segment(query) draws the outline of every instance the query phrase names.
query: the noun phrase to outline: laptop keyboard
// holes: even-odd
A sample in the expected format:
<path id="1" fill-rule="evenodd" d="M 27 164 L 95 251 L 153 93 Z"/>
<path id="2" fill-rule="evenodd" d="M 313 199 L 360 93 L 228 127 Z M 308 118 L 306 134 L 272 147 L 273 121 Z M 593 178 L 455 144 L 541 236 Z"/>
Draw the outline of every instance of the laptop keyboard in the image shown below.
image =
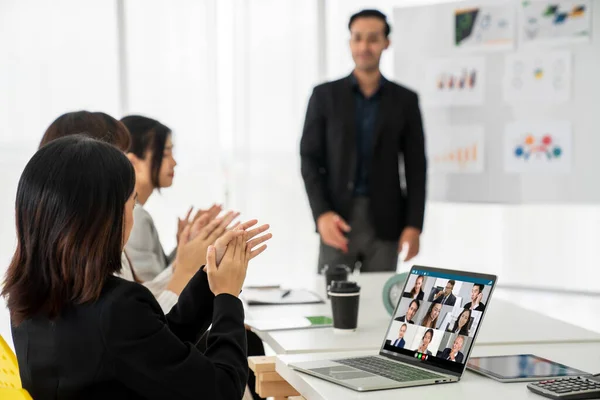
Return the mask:
<path id="1" fill-rule="evenodd" d="M 365 357 L 341 359 L 334 360 L 335 362 L 352 367 L 399 382 L 406 382 L 424 380 L 438 378 L 443 378 L 443 376 L 429 372 L 403 364 L 386 360 L 379 357 L 371 357 Z"/>

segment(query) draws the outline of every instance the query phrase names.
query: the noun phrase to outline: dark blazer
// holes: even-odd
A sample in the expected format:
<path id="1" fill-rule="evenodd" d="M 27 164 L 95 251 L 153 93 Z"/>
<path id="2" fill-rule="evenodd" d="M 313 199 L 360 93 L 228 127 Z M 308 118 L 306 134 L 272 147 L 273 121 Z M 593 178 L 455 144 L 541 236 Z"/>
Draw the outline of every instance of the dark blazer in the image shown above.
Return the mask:
<path id="1" fill-rule="evenodd" d="M 444 305 L 453 306 L 454 306 L 456 301 L 456 297 L 451 293 L 448 297 L 448 298 L 444 304 Z M 434 303 L 440 303 L 443 301 L 444 297 L 445 296 L 441 296 L 439 297 L 432 302 Z"/>
<path id="2" fill-rule="evenodd" d="M 416 297 L 415 300 L 417 300 L 422 301 L 424 298 L 424 291 L 421 289 L 419 293 Z M 412 298 L 410 292 L 404 292 L 403 295 L 403 297 L 408 298 Z"/>
<path id="3" fill-rule="evenodd" d="M 414 322 L 412 321 L 406 321 L 406 317 L 405 315 L 400 317 L 395 318 L 395 321 L 405 322 L 409 324 L 414 324 Z"/>
<path id="4" fill-rule="evenodd" d="M 392 345 L 396 347 L 403 348 L 404 348 L 405 344 L 405 340 L 402 338 L 403 339 L 396 339 L 392 341 Z M 397 341 L 399 340 L 399 342 Z"/>
<path id="5" fill-rule="evenodd" d="M 455 333 L 460 335 L 467 336 L 469 335 L 469 328 L 470 322 L 466 324 L 459 330 L 455 322 L 455 325 L 451 327 L 450 328 L 450 324 L 448 324 L 446 331 L 449 332 Z"/>
<path id="6" fill-rule="evenodd" d="M 380 106 L 373 139 L 373 156 L 369 171 L 370 206 L 374 228 L 379 239 L 397 241 L 404 227 L 409 226 L 422 229 L 424 215 L 426 180 L 426 162 L 423 129 L 417 94 L 402 86 L 385 80 L 381 89 Z M 354 96 L 351 76 L 315 87 L 309 102 L 300 146 L 301 170 L 314 220 L 327 211 L 335 211 L 345 219 L 349 219 L 352 207 L 357 158 L 356 129 Z M 406 192 L 401 191 L 399 169 L 399 158 L 402 154 L 404 159 L 406 183 Z"/>
<path id="7" fill-rule="evenodd" d="M 485 304 L 481 302 L 480 302 L 476 308 L 472 311 L 479 311 L 483 312 L 485 309 Z M 472 302 L 470 302 L 464 305 L 464 309 L 470 309 L 472 304 Z"/>
<path id="8" fill-rule="evenodd" d="M 23 387 L 37 400 L 90 399 L 233 399 L 238 400 L 242 398 L 248 376 L 243 308 L 240 299 L 226 294 L 214 297 L 209 288 L 206 273 L 200 271 L 190 281 L 170 313 L 165 316 L 151 293 L 142 285 L 111 276 L 107 279 L 99 299 L 95 302 L 74 306 L 66 310 L 54 321 L 40 316 L 23 322 L 12 330 Z M 207 349 L 203 355 L 194 345 L 212 322 Z"/>
<path id="9" fill-rule="evenodd" d="M 439 357 L 445 360 L 447 360 L 450 355 L 451 351 L 451 349 L 449 348 L 447 348 L 442 351 L 440 356 Z M 459 351 L 456 356 L 455 358 L 455 362 L 460 363 L 464 362 L 463 361 L 464 356 L 462 352 Z"/>

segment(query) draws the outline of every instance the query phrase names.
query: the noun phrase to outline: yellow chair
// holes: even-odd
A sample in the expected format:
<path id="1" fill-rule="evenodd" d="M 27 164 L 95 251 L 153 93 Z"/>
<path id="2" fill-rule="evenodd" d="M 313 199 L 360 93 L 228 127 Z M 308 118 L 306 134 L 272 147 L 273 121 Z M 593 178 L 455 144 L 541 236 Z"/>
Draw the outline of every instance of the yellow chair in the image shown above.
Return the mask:
<path id="1" fill-rule="evenodd" d="M 20 378 L 17 360 L 15 355 L 0 334 L 0 399 L 5 400 L 33 400 L 26 390 L 22 388 L 22 384 Z"/>

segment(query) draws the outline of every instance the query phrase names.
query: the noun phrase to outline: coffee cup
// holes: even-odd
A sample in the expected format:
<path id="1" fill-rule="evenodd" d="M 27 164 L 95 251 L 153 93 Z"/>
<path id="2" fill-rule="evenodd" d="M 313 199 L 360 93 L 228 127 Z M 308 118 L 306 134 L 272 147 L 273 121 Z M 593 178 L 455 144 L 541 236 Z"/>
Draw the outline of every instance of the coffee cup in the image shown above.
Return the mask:
<path id="1" fill-rule="evenodd" d="M 350 332 L 357 330 L 359 305 L 360 289 L 356 282 L 344 281 L 339 281 L 333 280 L 330 285 L 328 293 L 331 299 L 333 323 L 334 330 Z"/>

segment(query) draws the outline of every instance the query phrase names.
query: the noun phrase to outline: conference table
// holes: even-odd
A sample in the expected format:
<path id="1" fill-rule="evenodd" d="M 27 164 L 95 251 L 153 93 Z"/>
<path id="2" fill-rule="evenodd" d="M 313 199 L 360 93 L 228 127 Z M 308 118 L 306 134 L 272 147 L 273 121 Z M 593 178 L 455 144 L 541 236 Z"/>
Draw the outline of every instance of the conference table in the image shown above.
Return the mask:
<path id="1" fill-rule="evenodd" d="M 530 392 L 526 387 L 526 383 L 501 383 L 467 370 L 463 375 L 461 381 L 457 383 L 367 392 L 358 392 L 294 370 L 289 367 L 289 363 L 339 357 L 341 353 L 317 353 L 315 354 L 305 354 L 283 355 L 277 356 L 275 371 L 303 397 L 308 400 L 397 400 L 403 398 L 425 400 L 454 399 L 476 399 L 495 400 L 518 399 L 543 399 L 543 397 Z M 513 354 L 533 354 L 592 373 L 600 373 L 600 343 L 568 343 L 513 345 L 476 345 L 471 356 L 487 356 Z M 343 353 L 344 357 L 370 355 L 374 352 L 364 351 Z"/>
<path id="2" fill-rule="evenodd" d="M 488 400 L 504 398 L 509 395 L 515 398 L 542 398 L 527 391 L 525 384 L 503 384 L 467 371 L 460 383 L 413 388 L 360 393 L 296 371 L 289 367 L 290 363 L 312 360 L 377 354 L 384 337 L 391 318 L 383 306 L 381 289 L 392 273 L 371 273 L 349 277 L 361 286 L 358 327 L 355 332 L 338 334 L 330 327 L 322 328 L 264 331 L 253 330 L 277 354 L 276 358 L 256 361 L 265 363 L 258 368 L 271 380 L 280 382 L 265 382 L 263 388 L 277 384 L 286 385 L 275 393 L 288 393 L 290 384 L 294 394 L 300 394 L 306 399 L 396 399 L 400 396 L 415 395 L 421 399 L 458 398 L 478 398 L 485 396 Z M 471 356 L 532 353 L 590 372 L 600 372 L 600 334 L 543 315 L 498 298 L 492 295 Z M 327 300 L 322 304 L 258 306 L 246 306 L 247 319 L 268 319 L 298 316 L 331 315 L 331 302 Z M 325 285 L 323 276 L 317 276 L 289 286 L 311 290 L 325 298 Z M 250 361 L 251 368 L 257 367 Z"/>

